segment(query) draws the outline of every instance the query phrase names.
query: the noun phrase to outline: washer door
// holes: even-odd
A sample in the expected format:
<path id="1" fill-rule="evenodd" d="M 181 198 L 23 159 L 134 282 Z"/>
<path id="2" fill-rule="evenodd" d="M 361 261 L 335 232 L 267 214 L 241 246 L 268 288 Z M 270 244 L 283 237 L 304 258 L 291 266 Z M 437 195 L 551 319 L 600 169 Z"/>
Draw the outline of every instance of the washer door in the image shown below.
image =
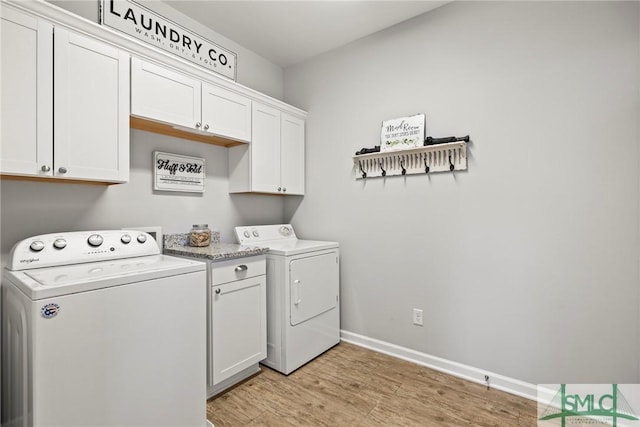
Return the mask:
<path id="1" fill-rule="evenodd" d="M 336 252 L 329 252 L 302 258 L 295 259 L 290 262 L 290 324 L 294 326 L 336 307 L 338 299 L 339 285 L 338 258 Z"/>

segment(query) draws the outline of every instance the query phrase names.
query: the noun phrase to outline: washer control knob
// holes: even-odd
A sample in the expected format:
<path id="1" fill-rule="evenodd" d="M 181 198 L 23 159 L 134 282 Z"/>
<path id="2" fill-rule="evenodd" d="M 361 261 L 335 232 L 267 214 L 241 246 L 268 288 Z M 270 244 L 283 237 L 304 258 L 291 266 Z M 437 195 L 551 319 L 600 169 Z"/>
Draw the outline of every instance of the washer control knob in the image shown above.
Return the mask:
<path id="1" fill-rule="evenodd" d="M 140 243 L 145 243 L 147 239 L 146 235 L 142 234 L 141 234 L 137 236 L 137 241 Z"/>
<path id="2" fill-rule="evenodd" d="M 251 233 L 248 231 L 244 231 L 243 235 L 245 236 L 243 237 L 249 238 L 251 237 Z"/>
<path id="3" fill-rule="evenodd" d="M 53 243 L 54 248 L 59 249 L 64 249 L 67 245 L 66 239 L 58 238 Z"/>
<path id="4" fill-rule="evenodd" d="M 255 229 L 252 233 L 254 237 L 259 237 L 259 232 L 256 230 Z"/>
<path id="5" fill-rule="evenodd" d="M 30 250 L 35 251 L 33 252 L 38 252 L 44 249 L 45 245 L 44 244 L 42 241 L 34 241 L 29 245 Z"/>
<path id="6" fill-rule="evenodd" d="M 103 242 L 103 237 L 97 234 L 92 234 L 87 240 L 89 245 L 93 247 L 99 247 Z"/>
<path id="7" fill-rule="evenodd" d="M 125 234 L 121 236 L 121 239 L 120 239 L 123 244 L 129 244 L 131 241 L 131 236 L 129 234 Z"/>

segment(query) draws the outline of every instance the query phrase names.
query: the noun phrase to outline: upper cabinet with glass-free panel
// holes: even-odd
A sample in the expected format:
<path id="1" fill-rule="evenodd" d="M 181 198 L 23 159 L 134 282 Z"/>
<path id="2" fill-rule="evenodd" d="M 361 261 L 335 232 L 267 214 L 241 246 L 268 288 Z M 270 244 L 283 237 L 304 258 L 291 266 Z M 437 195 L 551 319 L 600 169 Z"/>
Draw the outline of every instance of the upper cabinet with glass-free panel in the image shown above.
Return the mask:
<path id="1" fill-rule="evenodd" d="M 250 142 L 252 137 L 251 126 L 252 103 L 250 99 L 233 92 L 214 85 L 202 83 L 202 123 L 205 130 L 215 134 L 239 141 Z"/>
<path id="2" fill-rule="evenodd" d="M 129 89 L 130 85 L 129 54 L 109 44 L 56 27 L 54 43 L 55 54 L 54 67 L 54 177 L 112 182 L 127 182 L 129 178 Z"/>
<path id="3" fill-rule="evenodd" d="M 131 106 L 132 126 L 141 129 L 224 146 L 230 146 L 251 141 L 251 99 L 177 71 L 137 58 L 132 58 Z"/>
<path id="4" fill-rule="evenodd" d="M 127 181 L 129 176 L 129 55 L 114 46 L 55 25 L 39 17 L 0 3 L 2 63 L 2 114 L 0 162 L 0 173 L 4 176 L 118 183 Z"/>
<path id="5" fill-rule="evenodd" d="M 267 105 L 254 101 L 252 105 L 252 143 L 248 146 L 230 147 L 229 152 L 229 192 L 234 193 L 256 193 L 290 195 L 304 195 L 304 179 L 305 169 L 304 162 L 305 124 L 303 119 Z"/>
<path id="6" fill-rule="evenodd" d="M 200 128 L 201 118 L 201 82 L 186 75 L 138 58 L 134 57 L 131 60 L 131 115 L 138 116 L 196 130 Z"/>

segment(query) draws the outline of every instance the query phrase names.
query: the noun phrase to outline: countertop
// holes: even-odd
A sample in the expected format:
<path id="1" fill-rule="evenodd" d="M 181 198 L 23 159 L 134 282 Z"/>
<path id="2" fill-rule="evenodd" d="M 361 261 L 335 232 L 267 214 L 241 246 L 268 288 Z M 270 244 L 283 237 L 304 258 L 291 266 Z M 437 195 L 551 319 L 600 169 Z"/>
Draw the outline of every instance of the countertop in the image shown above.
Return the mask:
<path id="1" fill-rule="evenodd" d="M 212 241 L 210 245 L 205 247 L 197 247 L 189 246 L 189 233 L 183 233 L 179 234 L 164 235 L 164 247 L 163 252 L 168 255 L 185 256 L 206 260 L 219 261 L 265 254 L 268 252 L 268 247 L 263 247 L 251 246 L 229 243 L 220 243 L 217 236 L 212 236 Z"/>

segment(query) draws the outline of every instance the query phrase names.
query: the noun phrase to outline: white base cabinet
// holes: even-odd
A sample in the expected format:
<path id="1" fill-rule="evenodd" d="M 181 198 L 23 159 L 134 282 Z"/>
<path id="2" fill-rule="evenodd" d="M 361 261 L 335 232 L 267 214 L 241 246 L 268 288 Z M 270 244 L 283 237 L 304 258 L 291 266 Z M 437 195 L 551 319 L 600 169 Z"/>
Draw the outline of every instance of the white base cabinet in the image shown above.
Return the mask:
<path id="1" fill-rule="evenodd" d="M 266 330 L 266 263 L 264 255 L 210 263 L 210 302 L 208 335 L 209 339 L 209 361 L 208 396 L 216 394 L 234 384 L 230 379 L 240 379 L 244 372 L 252 373 L 257 372 L 259 362 L 267 357 Z"/>
<path id="2" fill-rule="evenodd" d="M 250 192 L 287 195 L 304 195 L 304 164 L 305 124 L 304 120 L 272 107 L 254 101 L 252 105 L 252 143 L 248 146 L 229 147 L 229 185 L 231 193 L 245 193 Z"/>
<path id="3" fill-rule="evenodd" d="M 129 55 L 113 46 L 54 25 L 42 19 L 0 4 L 2 62 L 1 60 L 1 96 L 2 114 L 0 152 L 0 173 L 6 175 L 108 182 L 127 182 L 129 174 Z"/>

